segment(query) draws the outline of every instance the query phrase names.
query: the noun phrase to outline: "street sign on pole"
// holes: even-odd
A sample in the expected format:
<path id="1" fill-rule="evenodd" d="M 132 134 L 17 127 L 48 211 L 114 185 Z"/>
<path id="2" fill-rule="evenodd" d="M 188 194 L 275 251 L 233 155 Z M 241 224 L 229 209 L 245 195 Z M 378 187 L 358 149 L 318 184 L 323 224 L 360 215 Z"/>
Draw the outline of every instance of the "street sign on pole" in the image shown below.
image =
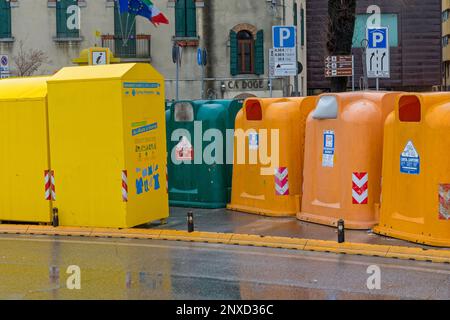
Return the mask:
<path id="1" fill-rule="evenodd" d="M 377 28 L 367 29 L 367 34 L 368 45 L 366 51 L 366 58 L 367 72 L 368 78 L 390 78 L 390 59 L 389 36 L 389 31 L 387 27 Z"/>
<path id="2" fill-rule="evenodd" d="M 274 63 L 274 76 L 277 77 L 292 76 L 296 76 L 298 72 L 298 64 L 296 54 L 296 48 L 273 48 L 274 57 L 273 55 Z"/>
<path id="3" fill-rule="evenodd" d="M 296 44 L 297 34 L 295 26 L 273 26 L 272 30 L 273 40 L 273 53 L 274 71 L 273 76 L 275 77 L 298 76 L 297 48 Z"/>
<path id="4" fill-rule="evenodd" d="M 272 30 L 273 38 L 273 47 L 276 48 L 296 48 L 296 27 L 294 26 L 273 26 Z"/>
<path id="5" fill-rule="evenodd" d="M 9 58 L 8 55 L 0 55 L 0 79 L 7 78 L 10 76 L 9 62 Z"/>
<path id="6" fill-rule="evenodd" d="M 350 55 L 346 56 L 330 56 L 326 57 L 325 62 L 325 77 L 329 78 L 330 77 L 351 77 L 354 73 L 353 56 Z"/>

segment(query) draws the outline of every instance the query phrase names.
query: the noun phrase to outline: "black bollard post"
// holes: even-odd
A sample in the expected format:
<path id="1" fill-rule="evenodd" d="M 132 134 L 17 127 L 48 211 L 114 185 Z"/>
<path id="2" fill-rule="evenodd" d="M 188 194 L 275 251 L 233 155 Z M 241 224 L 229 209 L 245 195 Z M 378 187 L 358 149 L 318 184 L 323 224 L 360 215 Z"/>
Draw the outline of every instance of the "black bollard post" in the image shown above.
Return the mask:
<path id="1" fill-rule="evenodd" d="M 189 211 L 187 215 L 188 231 L 189 233 L 194 232 L 194 220 L 193 213 L 191 210 L 190 213 Z"/>
<path id="2" fill-rule="evenodd" d="M 345 224 L 343 219 L 340 219 L 338 222 L 338 243 L 344 243 L 345 241 Z"/>
<path id="3" fill-rule="evenodd" d="M 53 227 L 58 227 L 59 225 L 58 208 L 53 208 L 53 212 L 52 223 Z"/>

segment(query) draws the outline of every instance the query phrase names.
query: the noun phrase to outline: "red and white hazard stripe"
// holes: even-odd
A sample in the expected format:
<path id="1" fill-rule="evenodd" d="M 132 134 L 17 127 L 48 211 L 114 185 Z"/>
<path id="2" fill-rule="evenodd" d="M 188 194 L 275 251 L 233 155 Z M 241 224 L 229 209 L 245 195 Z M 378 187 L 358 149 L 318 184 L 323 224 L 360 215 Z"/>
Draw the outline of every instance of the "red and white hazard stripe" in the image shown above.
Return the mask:
<path id="1" fill-rule="evenodd" d="M 56 199 L 56 193 L 55 184 L 54 171 L 50 170 L 45 170 L 44 174 L 45 180 L 45 199 L 49 201 L 55 201 Z"/>
<path id="2" fill-rule="evenodd" d="M 122 198 L 123 202 L 128 202 L 128 177 L 127 170 L 123 170 L 122 173 Z"/>
<path id="3" fill-rule="evenodd" d="M 353 173 L 352 176 L 352 198 L 353 204 L 368 204 L 368 173 L 366 172 L 361 172 L 357 173 Z"/>
<path id="4" fill-rule="evenodd" d="M 275 169 L 275 187 L 276 195 L 281 196 L 285 196 L 289 195 L 288 171 L 288 168 L 285 167 L 282 167 Z"/>

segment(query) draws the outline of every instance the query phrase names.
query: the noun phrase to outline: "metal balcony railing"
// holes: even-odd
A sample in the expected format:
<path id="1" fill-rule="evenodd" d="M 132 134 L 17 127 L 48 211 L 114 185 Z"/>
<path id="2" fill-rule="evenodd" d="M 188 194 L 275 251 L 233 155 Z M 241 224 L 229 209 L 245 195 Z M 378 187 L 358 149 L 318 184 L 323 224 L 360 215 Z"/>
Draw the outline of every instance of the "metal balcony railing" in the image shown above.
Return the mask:
<path id="1" fill-rule="evenodd" d="M 113 52 L 114 56 L 118 58 L 129 59 L 140 59 L 151 60 L 151 35 L 144 35 L 133 35 L 129 38 L 125 40 L 122 36 L 114 35 L 102 35 L 102 47 L 107 47 Z"/>

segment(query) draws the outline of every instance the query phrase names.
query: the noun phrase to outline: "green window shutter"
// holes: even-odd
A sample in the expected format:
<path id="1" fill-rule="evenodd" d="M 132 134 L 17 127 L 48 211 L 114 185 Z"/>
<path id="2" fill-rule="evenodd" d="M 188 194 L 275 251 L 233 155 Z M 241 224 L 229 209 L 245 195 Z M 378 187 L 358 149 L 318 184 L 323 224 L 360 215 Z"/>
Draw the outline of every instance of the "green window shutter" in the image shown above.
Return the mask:
<path id="1" fill-rule="evenodd" d="M 0 0 L 0 38 L 10 38 L 11 36 L 11 13 L 10 2 L 5 0 Z"/>
<path id="2" fill-rule="evenodd" d="M 186 36 L 189 37 L 197 37 L 197 30 L 196 7 L 195 0 L 186 0 Z"/>
<path id="3" fill-rule="evenodd" d="M 78 5 L 78 0 L 61 0 L 56 2 L 56 16 L 57 38 L 75 38 L 79 37 L 79 29 L 77 28 L 70 29 L 68 25 L 68 19 L 75 13 L 71 12 L 67 12 L 68 8 L 73 5 Z"/>
<path id="4" fill-rule="evenodd" d="M 296 26 L 298 26 L 298 6 L 296 2 L 294 2 L 293 7 L 294 24 Z"/>
<path id="5" fill-rule="evenodd" d="M 176 1 L 175 10 L 175 19 L 176 37 L 185 37 L 187 33 L 186 26 L 186 0 L 178 0 Z"/>
<path id="6" fill-rule="evenodd" d="M 230 30 L 230 74 L 235 77 L 238 73 L 238 48 L 237 33 L 232 30 Z"/>
<path id="7" fill-rule="evenodd" d="M 260 29 L 257 33 L 255 44 L 255 66 L 254 71 L 255 69 L 255 74 L 260 75 L 264 74 L 264 45 L 264 31 Z"/>

